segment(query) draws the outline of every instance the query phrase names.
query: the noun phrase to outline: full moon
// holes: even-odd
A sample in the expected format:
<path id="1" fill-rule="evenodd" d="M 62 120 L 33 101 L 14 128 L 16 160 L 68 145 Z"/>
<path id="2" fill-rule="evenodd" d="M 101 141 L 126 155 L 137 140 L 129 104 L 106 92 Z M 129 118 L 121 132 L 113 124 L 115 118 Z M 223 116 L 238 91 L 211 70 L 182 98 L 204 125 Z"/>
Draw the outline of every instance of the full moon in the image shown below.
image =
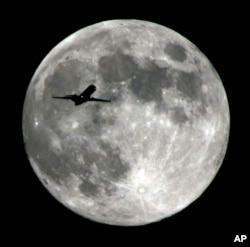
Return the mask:
<path id="1" fill-rule="evenodd" d="M 72 34 L 51 50 L 38 67 L 28 87 L 23 108 L 23 134 L 26 151 L 31 165 L 41 182 L 52 195 L 65 206 L 77 214 L 94 221 L 107 224 L 125 226 L 143 225 L 158 221 L 177 213 L 188 206 L 202 194 L 215 177 L 222 163 L 227 147 L 230 123 L 229 108 L 226 94 L 221 80 L 213 66 L 201 51 L 187 39 L 169 28 L 150 22 L 138 20 L 112 20 L 91 25 Z M 93 97 L 105 99 L 112 99 L 110 103 L 89 101 L 76 106 L 73 101 L 52 98 L 53 95 L 61 96 L 73 94 L 81 94 L 88 86 L 93 84 L 97 87 Z"/>

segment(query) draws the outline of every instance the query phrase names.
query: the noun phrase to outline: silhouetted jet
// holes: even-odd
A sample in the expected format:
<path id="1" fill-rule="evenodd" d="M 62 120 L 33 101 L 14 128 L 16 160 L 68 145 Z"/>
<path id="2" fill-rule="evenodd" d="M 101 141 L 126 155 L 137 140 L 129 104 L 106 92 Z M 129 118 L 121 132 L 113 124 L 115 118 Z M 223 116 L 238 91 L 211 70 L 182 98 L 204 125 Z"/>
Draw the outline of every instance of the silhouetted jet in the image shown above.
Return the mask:
<path id="1" fill-rule="evenodd" d="M 72 100 L 75 104 L 75 105 L 79 105 L 88 101 L 108 102 L 111 102 L 111 100 L 99 99 L 93 97 L 89 97 L 96 91 L 96 86 L 94 85 L 90 85 L 79 95 L 73 94 L 75 95 L 67 95 L 59 97 L 57 96 L 52 96 L 53 98 L 62 99 L 68 99 Z"/>

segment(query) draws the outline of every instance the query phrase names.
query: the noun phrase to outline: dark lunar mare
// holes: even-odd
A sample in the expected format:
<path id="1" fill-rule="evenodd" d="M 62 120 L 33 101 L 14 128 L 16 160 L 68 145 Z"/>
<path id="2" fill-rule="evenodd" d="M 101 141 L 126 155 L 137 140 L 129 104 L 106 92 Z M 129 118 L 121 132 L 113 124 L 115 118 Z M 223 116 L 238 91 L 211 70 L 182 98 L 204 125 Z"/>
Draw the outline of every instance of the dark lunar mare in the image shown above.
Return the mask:
<path id="1" fill-rule="evenodd" d="M 164 50 L 164 52 L 168 55 L 174 60 L 179 62 L 183 62 L 185 61 L 187 57 L 185 48 L 178 44 L 170 43 L 168 44 L 167 44 Z"/>
<path id="2" fill-rule="evenodd" d="M 117 50 L 114 54 L 102 56 L 99 60 L 99 72 L 106 83 L 112 84 L 112 88 L 116 88 L 120 87 L 120 82 L 127 80 L 128 87 L 136 98 L 141 101 L 139 102 L 146 103 L 153 102 L 157 104 L 156 107 L 159 113 L 165 113 L 170 110 L 177 111 L 173 116 L 174 121 L 178 119 L 185 122 L 187 118 L 184 114 L 184 109 L 180 107 L 171 109 L 165 103 L 162 97 L 162 88 L 176 88 L 187 101 L 200 102 L 198 111 L 203 115 L 206 111 L 206 107 L 208 103 L 206 97 L 202 91 L 203 80 L 197 73 L 180 71 L 172 68 L 163 68 L 157 65 L 154 60 L 144 58 L 146 64 L 145 68 L 140 67 L 133 57 L 123 54 L 122 50 Z M 119 101 L 119 94 L 115 97 L 115 101 Z M 123 93 L 122 90 L 117 90 L 118 92 Z"/>

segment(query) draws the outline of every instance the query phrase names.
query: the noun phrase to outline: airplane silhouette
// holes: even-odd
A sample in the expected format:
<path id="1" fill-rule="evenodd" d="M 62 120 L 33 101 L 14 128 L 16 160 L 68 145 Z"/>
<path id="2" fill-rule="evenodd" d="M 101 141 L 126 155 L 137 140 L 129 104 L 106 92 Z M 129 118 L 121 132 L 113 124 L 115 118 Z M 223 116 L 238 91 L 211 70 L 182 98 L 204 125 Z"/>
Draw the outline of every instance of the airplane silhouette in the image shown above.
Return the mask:
<path id="1" fill-rule="evenodd" d="M 92 97 L 90 97 L 96 90 L 96 86 L 94 85 L 89 85 L 80 95 L 72 94 L 74 95 L 57 96 L 52 96 L 53 98 L 60 99 L 68 99 L 72 100 L 75 104 L 75 105 L 79 105 L 88 101 L 106 102 L 111 102 L 111 100 L 100 99 Z"/>

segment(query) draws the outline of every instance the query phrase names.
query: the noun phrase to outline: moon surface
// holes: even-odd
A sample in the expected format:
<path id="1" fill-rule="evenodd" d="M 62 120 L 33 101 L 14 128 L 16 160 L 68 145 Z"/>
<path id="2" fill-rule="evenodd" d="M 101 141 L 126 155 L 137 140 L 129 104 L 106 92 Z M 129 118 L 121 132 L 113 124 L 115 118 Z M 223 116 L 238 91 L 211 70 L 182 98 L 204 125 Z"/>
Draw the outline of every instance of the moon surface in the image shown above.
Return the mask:
<path id="1" fill-rule="evenodd" d="M 182 210 L 199 197 L 213 180 L 222 163 L 227 147 L 230 123 L 228 101 L 222 82 L 212 65 L 202 52 L 188 40 L 176 32 L 168 28 L 151 22 L 136 20 L 112 20 L 95 24 L 82 29 L 69 36 L 52 49 L 38 67 L 28 87 L 23 109 L 23 134 L 26 151 L 30 162 L 36 174 L 48 191 L 60 202 L 75 213 L 94 221 L 114 225 L 127 226 L 144 225 L 164 219 Z M 72 101 L 53 99 L 52 95 L 80 94 L 89 84 L 96 84 L 97 90 L 93 97 L 111 99 L 111 103 L 88 102 L 76 107 Z"/>

